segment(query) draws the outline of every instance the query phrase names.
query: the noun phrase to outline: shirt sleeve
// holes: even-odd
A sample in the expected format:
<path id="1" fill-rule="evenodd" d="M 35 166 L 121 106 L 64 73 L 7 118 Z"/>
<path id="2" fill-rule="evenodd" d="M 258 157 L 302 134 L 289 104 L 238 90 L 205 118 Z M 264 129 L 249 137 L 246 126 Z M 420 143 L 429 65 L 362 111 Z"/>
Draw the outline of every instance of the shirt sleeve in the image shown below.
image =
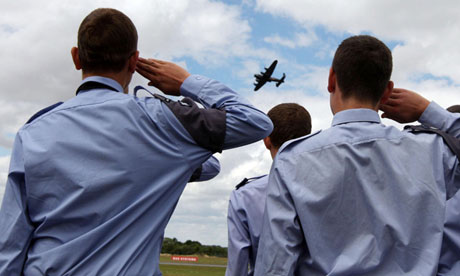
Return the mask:
<path id="1" fill-rule="evenodd" d="M 0 213 L 0 275 L 22 275 L 22 270 L 27 254 L 27 250 L 29 246 L 32 234 L 34 228 L 28 217 L 26 198 L 24 166 L 22 146 L 19 136 L 16 136 L 11 159 L 7 183 Z"/>
<path id="2" fill-rule="evenodd" d="M 434 102 L 431 102 L 419 119 L 419 122 L 426 126 L 433 127 L 442 131 L 443 131 L 456 138 L 460 138 L 460 114 L 456 113 L 451 113 Z M 451 152 L 447 145 L 445 145 L 446 150 L 443 151 L 443 163 L 445 168 L 449 168 L 444 171 L 444 178 L 446 182 L 446 193 L 448 199 L 455 195 L 455 194 L 460 188 L 460 170 L 459 161 L 456 155 Z"/>
<path id="3" fill-rule="evenodd" d="M 220 82 L 198 75 L 190 75 L 184 82 L 181 87 L 181 95 L 189 98 L 201 104 L 207 109 L 212 109 L 225 110 L 226 116 L 225 136 L 222 148 L 228 149 L 237 147 L 252 143 L 264 138 L 270 134 L 273 128 L 272 122 L 266 114 L 256 108 L 243 97 Z"/>
<path id="4" fill-rule="evenodd" d="M 200 167 L 196 169 L 191 178 L 189 182 L 195 182 L 206 181 L 211 179 L 218 175 L 220 171 L 220 164 L 217 158 L 213 156 L 210 157 L 210 158 L 203 163 Z"/>
<path id="5" fill-rule="evenodd" d="M 420 123 L 427 126 L 433 127 L 446 132 L 460 139 L 460 114 L 456 113 L 452 113 L 443 108 L 436 103 L 435 102 L 431 102 L 419 119 Z"/>
<path id="6" fill-rule="evenodd" d="M 227 220 L 228 230 L 228 262 L 225 276 L 237 276 L 248 275 L 249 251 L 251 247 L 251 243 L 247 220 L 245 216 L 244 210 L 238 207 L 238 201 L 236 193 L 232 192 L 229 203 Z"/>
<path id="7" fill-rule="evenodd" d="M 298 259 L 302 252 L 305 244 L 302 229 L 298 218 L 293 200 L 286 186 L 285 178 L 283 174 L 287 173 L 287 169 L 282 168 L 282 163 L 276 157 L 270 173 L 265 211 L 261 236 L 259 242 L 259 246 L 255 268 L 255 276 L 282 276 L 294 275 Z"/>

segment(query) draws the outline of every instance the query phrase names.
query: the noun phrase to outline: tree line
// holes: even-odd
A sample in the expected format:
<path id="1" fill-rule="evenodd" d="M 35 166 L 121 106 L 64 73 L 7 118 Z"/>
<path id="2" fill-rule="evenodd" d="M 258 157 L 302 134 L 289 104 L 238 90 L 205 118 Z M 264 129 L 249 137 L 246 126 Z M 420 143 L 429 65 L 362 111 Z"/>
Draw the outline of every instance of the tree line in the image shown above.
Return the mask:
<path id="1" fill-rule="evenodd" d="M 211 245 L 212 246 L 206 245 L 202 245 L 201 242 L 188 240 L 184 243 L 180 242 L 175 238 L 164 238 L 161 253 L 175 254 L 180 255 L 204 255 L 220 257 L 227 257 L 227 248 L 219 246 Z"/>

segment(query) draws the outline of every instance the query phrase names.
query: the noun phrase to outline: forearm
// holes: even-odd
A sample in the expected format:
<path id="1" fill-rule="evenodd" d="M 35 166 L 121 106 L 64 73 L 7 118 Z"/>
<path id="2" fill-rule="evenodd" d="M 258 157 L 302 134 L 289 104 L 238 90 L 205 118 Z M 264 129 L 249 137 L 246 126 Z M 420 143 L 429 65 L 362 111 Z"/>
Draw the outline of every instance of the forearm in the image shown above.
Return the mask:
<path id="1" fill-rule="evenodd" d="M 427 126 L 436 128 L 446 132 L 456 137 L 460 137 L 460 115 L 456 113 L 452 113 L 443 108 L 436 103 L 432 101 L 419 118 L 419 122 Z"/>
<path id="2" fill-rule="evenodd" d="M 214 80 L 202 76 L 192 75 L 184 81 L 181 87 L 181 94 L 186 97 L 189 97 L 195 101 L 201 103 L 205 108 L 211 108 L 222 109 L 226 111 L 226 129 L 223 149 L 228 149 L 248 144 L 259 140 L 269 135 L 273 128 L 271 121 L 264 113 L 257 109 L 252 105 L 243 97 L 224 85 Z"/>

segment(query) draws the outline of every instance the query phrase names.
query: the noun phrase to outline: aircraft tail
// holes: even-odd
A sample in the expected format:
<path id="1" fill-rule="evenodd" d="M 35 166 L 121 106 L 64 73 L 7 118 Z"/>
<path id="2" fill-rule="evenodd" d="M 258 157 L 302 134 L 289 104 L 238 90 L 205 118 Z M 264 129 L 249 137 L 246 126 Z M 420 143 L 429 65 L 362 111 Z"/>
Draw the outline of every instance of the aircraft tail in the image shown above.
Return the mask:
<path id="1" fill-rule="evenodd" d="M 276 87 L 279 87 L 281 84 L 282 82 L 283 84 L 286 76 L 284 72 L 283 74 L 283 77 L 278 81 L 277 82 Z"/>

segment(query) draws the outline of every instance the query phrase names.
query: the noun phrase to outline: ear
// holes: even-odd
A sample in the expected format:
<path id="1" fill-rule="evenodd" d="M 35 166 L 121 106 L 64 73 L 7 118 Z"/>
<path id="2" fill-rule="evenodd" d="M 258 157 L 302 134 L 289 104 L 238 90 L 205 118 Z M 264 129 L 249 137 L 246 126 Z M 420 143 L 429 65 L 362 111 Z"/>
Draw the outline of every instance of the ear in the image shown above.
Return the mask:
<path id="1" fill-rule="evenodd" d="M 388 99 L 392 93 L 393 92 L 394 84 L 392 81 L 389 81 L 386 88 L 385 89 L 380 101 L 380 104 L 384 104 Z"/>
<path id="2" fill-rule="evenodd" d="M 263 139 L 263 140 L 265 147 L 269 150 L 271 150 L 272 146 L 273 148 L 270 137 L 269 138 L 268 136 Z"/>
<path id="3" fill-rule="evenodd" d="M 78 70 L 82 69 L 80 61 L 78 52 L 78 48 L 76 47 L 72 47 L 71 51 L 71 55 L 73 60 L 74 65 L 75 65 L 76 70 Z"/>
<path id="4" fill-rule="evenodd" d="M 137 51 L 129 58 L 128 65 L 128 69 L 130 73 L 134 73 L 135 71 L 139 56 L 139 51 Z"/>
<path id="5" fill-rule="evenodd" d="M 329 73 L 328 82 L 328 86 L 327 88 L 330 93 L 331 93 L 335 92 L 336 84 L 336 76 L 334 71 L 332 67 L 331 66 Z"/>

